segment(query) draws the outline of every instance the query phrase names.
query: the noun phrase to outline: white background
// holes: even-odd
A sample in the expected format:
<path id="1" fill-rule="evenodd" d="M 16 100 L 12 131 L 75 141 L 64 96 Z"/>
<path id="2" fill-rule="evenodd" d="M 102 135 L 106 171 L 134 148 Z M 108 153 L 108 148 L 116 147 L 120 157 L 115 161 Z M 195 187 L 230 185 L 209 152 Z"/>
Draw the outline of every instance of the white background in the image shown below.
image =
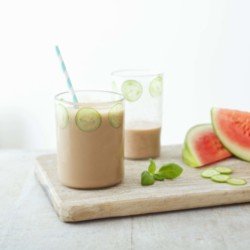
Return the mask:
<path id="1" fill-rule="evenodd" d="M 54 114 L 53 95 L 67 88 L 54 51 L 54 44 L 59 44 L 76 89 L 90 88 L 108 89 L 110 84 L 109 73 L 114 70 L 124 68 L 159 68 L 165 70 L 166 76 L 164 98 L 164 115 L 162 140 L 164 144 L 181 143 L 189 126 L 210 121 L 210 107 L 216 106 L 250 110 L 250 1 L 234 0 L 169 0 L 128 0 L 44 1 L 10 1 L 0 0 L 0 148 L 20 147 L 30 149 L 55 148 Z"/>

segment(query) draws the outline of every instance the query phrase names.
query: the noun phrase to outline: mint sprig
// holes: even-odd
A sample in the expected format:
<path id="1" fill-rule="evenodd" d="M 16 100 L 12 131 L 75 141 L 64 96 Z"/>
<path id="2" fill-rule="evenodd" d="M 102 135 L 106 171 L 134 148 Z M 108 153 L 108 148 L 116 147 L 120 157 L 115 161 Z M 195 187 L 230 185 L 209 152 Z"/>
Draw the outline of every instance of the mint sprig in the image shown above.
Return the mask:
<path id="1" fill-rule="evenodd" d="M 154 160 L 152 159 L 150 159 L 150 163 L 148 167 L 148 172 L 152 174 L 154 174 L 156 170 L 156 168 L 157 168 Z"/>
<path id="2" fill-rule="evenodd" d="M 157 172 L 157 167 L 155 161 L 151 159 L 150 158 L 150 163 L 147 171 L 143 171 L 141 175 L 141 185 L 146 186 L 152 185 L 156 182 L 154 181 L 163 181 L 166 179 L 174 179 L 178 177 L 182 174 L 183 170 L 178 164 L 174 163 L 163 164 Z"/>
<path id="3" fill-rule="evenodd" d="M 153 175 L 153 176 L 155 180 L 159 181 L 163 181 L 165 178 L 166 177 L 161 174 L 163 173 L 159 173 L 159 172 Z"/>
<path id="4" fill-rule="evenodd" d="M 153 185 L 155 181 L 155 180 L 152 174 L 151 174 L 147 171 L 143 171 L 141 175 L 141 185 L 146 186 Z"/>
<path id="5" fill-rule="evenodd" d="M 171 163 L 163 165 L 160 169 L 159 172 L 160 173 L 166 178 L 164 179 L 174 179 L 181 175 L 181 174 L 183 171 L 183 170 L 178 164 L 172 163 Z"/>

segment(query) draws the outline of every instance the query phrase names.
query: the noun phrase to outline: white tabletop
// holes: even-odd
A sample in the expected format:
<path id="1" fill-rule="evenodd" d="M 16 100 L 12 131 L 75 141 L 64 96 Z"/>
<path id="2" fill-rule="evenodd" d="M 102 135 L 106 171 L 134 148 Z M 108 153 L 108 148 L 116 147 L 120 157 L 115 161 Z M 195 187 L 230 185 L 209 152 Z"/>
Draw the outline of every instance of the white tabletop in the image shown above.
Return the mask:
<path id="1" fill-rule="evenodd" d="M 114 249 L 118 250 L 127 249 L 167 249 L 171 250 L 180 249 L 216 249 L 220 250 L 227 249 L 250 249 L 250 205 L 248 204 L 174 212 L 114 219 L 107 219 L 70 224 L 59 221 L 45 194 L 36 180 L 33 173 L 35 161 L 35 157 L 46 152 L 38 152 L 15 150 L 0 150 L 0 249 L 23 249 L 27 250 L 32 249 L 61 249 L 92 249 Z"/>

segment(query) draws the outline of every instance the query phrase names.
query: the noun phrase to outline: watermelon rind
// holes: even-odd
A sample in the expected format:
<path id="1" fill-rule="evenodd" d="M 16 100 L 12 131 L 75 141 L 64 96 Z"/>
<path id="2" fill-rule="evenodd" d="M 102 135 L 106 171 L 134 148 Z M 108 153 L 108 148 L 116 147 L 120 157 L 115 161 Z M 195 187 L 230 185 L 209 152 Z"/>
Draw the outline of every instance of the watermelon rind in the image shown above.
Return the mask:
<path id="1" fill-rule="evenodd" d="M 194 136 L 198 133 L 211 128 L 211 125 L 209 124 L 200 124 L 195 126 L 194 126 L 188 130 L 187 135 L 186 135 L 183 149 L 182 154 L 182 158 L 184 162 L 185 163 L 189 166 L 194 167 L 199 167 L 203 165 L 200 161 L 194 150 L 192 146 L 192 141 Z"/>
<path id="2" fill-rule="evenodd" d="M 234 155 L 241 159 L 246 161 L 250 161 L 250 148 L 242 147 L 236 142 L 235 142 L 231 140 L 226 136 L 223 133 L 222 129 L 220 128 L 216 118 L 217 117 L 220 110 L 219 108 L 212 108 L 211 111 L 211 115 L 212 125 L 215 133 L 219 139 L 226 149 L 227 149 Z"/>
<path id="3" fill-rule="evenodd" d="M 182 151 L 182 158 L 183 162 L 189 166 L 194 167 L 199 167 L 200 165 L 199 163 L 190 152 L 189 147 L 188 149 L 187 143 L 184 143 L 184 145 Z"/>

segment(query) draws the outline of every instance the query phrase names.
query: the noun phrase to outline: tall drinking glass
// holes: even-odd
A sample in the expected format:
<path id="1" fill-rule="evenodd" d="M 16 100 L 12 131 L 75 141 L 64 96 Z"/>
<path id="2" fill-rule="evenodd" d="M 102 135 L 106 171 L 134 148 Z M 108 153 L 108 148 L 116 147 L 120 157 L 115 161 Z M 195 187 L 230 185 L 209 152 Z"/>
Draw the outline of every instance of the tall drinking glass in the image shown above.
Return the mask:
<path id="1" fill-rule="evenodd" d="M 153 158 L 160 156 L 160 141 L 162 117 L 162 103 L 163 81 L 163 74 L 147 70 L 120 70 L 112 73 L 112 87 L 114 91 L 121 93 L 126 100 L 125 105 L 126 105 L 125 124 L 125 157 L 133 159 Z"/>
<path id="2" fill-rule="evenodd" d="M 123 178 L 123 166 L 124 144 L 123 135 L 124 107 L 122 95 L 113 92 L 99 91 L 76 91 L 78 103 L 72 103 L 72 97 L 69 92 L 58 94 L 55 98 L 57 129 L 57 166 L 59 179 L 61 183 L 69 187 L 78 188 L 84 188 L 88 189 L 106 187 L 120 183 Z"/>

